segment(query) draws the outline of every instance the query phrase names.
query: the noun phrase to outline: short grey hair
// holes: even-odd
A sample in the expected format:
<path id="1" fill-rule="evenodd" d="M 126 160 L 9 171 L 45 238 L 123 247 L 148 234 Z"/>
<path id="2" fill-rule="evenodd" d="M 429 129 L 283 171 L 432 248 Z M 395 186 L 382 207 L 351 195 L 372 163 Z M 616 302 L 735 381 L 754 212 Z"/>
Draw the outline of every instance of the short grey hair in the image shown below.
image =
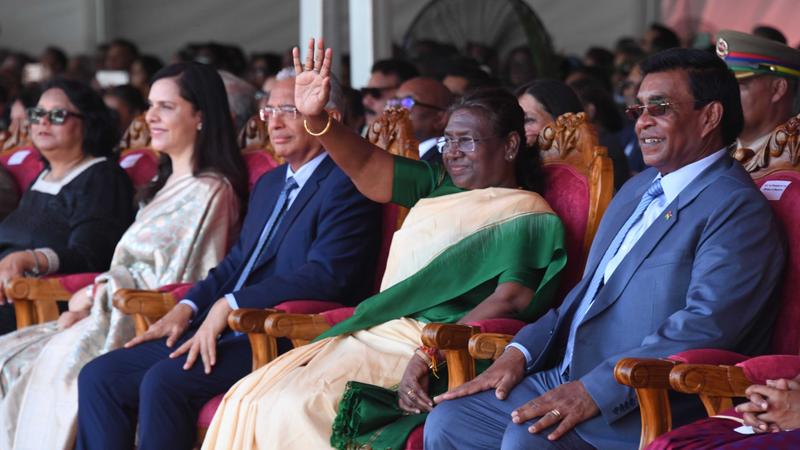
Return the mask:
<path id="1" fill-rule="evenodd" d="M 329 100 L 326 105 L 326 109 L 334 109 L 344 114 L 346 106 L 344 94 L 341 84 L 338 79 L 334 74 L 330 74 L 330 95 Z M 276 74 L 275 78 L 279 81 L 294 78 L 296 78 L 296 70 L 292 67 L 287 67 L 282 69 Z"/>
<path id="2" fill-rule="evenodd" d="M 250 118 L 256 111 L 256 104 L 255 99 L 256 89 L 248 82 L 224 70 L 219 70 L 218 72 L 223 81 L 227 95 L 229 107 L 234 117 L 235 126 L 237 131 L 242 129 Z"/>

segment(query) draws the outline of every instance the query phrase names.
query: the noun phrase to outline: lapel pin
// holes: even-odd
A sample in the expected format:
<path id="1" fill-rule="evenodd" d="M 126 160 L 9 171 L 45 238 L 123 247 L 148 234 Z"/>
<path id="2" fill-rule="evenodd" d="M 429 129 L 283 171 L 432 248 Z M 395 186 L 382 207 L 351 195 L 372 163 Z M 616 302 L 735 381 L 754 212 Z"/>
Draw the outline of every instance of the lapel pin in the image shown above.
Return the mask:
<path id="1" fill-rule="evenodd" d="M 673 214 L 671 210 L 669 211 L 668 211 L 664 214 L 664 218 L 667 220 L 670 220 L 673 216 Z"/>

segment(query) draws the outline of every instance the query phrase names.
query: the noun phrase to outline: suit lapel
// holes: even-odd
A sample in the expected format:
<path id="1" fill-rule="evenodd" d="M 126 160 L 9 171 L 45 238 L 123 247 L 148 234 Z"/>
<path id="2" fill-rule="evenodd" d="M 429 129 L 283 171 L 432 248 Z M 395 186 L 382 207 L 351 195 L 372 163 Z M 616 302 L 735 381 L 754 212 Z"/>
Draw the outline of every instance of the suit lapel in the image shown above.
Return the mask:
<path id="1" fill-rule="evenodd" d="M 281 221 L 265 252 L 265 256 L 259 259 L 259 262 L 254 270 L 273 258 L 290 227 L 314 195 L 319 189 L 320 185 L 329 174 L 334 166 L 330 157 L 326 157 L 319 165 L 300 191 Z"/>
<path id="2" fill-rule="evenodd" d="M 594 304 L 587 314 L 583 322 L 590 320 L 599 314 L 618 299 L 641 264 L 671 229 L 679 223 L 680 210 L 692 202 L 698 195 L 724 172 L 728 170 L 732 161 L 727 155 L 713 164 L 691 182 L 651 225 L 644 233 L 625 257 L 609 279 L 605 286 L 600 290 Z"/>

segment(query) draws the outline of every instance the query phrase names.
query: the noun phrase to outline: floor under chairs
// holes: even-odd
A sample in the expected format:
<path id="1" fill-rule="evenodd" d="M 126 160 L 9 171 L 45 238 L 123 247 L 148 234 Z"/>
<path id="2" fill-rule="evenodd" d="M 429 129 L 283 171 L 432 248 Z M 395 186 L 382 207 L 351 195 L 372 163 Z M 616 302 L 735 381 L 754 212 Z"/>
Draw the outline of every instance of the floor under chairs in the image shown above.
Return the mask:
<path id="1" fill-rule="evenodd" d="M 789 250 L 786 271 L 780 291 L 777 319 L 772 327 L 771 354 L 752 358 L 737 353 L 716 349 L 694 349 L 660 359 L 624 358 L 615 365 L 615 378 L 620 383 L 636 389 L 642 421 L 640 448 L 644 448 L 659 436 L 672 429 L 673 418 L 668 396 L 671 390 L 688 394 L 697 394 L 708 415 L 730 414 L 734 398 L 745 397 L 744 390 L 752 384 L 764 384 L 766 379 L 794 378 L 800 370 L 800 312 L 800 225 L 797 220 L 800 210 L 800 115 L 775 129 L 763 147 L 758 149 L 736 149 L 733 156 L 741 162 L 768 199 L 775 215 L 783 225 Z"/>

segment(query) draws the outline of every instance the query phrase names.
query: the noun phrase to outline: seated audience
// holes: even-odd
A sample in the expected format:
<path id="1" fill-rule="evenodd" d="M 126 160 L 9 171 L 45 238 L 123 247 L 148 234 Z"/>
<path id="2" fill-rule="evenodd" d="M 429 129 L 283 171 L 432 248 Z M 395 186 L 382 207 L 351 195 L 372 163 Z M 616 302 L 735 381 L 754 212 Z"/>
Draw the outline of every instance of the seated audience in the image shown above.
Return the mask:
<path id="1" fill-rule="evenodd" d="M 630 173 L 622 142 L 627 142 L 635 138 L 634 123 L 626 122 L 614 101 L 611 92 L 603 87 L 601 83 L 591 78 L 585 78 L 568 84 L 575 91 L 582 103 L 588 119 L 594 125 L 598 132 L 599 143 L 607 148 L 609 156 L 613 162 L 614 172 L 614 184 L 616 191 L 629 179 Z"/>
<path id="2" fill-rule="evenodd" d="M 419 143 L 419 159 L 431 163 L 435 162 L 442 163 L 442 157 L 437 146 L 437 141 L 441 138 L 448 119 L 447 111 L 453 96 L 444 84 L 432 78 L 417 77 L 404 82 L 397 90 L 396 97 L 387 101 L 387 105 L 397 107 L 408 108 L 415 138 Z"/>
<path id="3" fill-rule="evenodd" d="M 365 111 L 367 127 L 383 112 L 387 100 L 394 97 L 399 86 L 408 79 L 418 76 L 418 71 L 413 65 L 405 61 L 397 59 L 388 59 L 375 62 L 371 69 L 371 74 L 366 86 L 361 89 Z"/>
<path id="4" fill-rule="evenodd" d="M 793 379 L 766 380 L 766 385 L 751 385 L 746 391 L 748 401 L 736 406 L 736 414 L 710 417 L 686 426 L 675 429 L 659 437 L 648 446 L 646 450 L 684 449 L 688 450 L 703 449 L 735 449 L 739 448 L 758 449 L 776 448 L 781 449 L 797 448 L 800 443 L 800 376 Z M 746 429 L 740 429 L 744 423 Z"/>
<path id="5" fill-rule="evenodd" d="M 103 100 L 108 107 L 115 112 L 118 119 L 118 128 L 121 134 L 127 129 L 134 118 L 144 113 L 147 108 L 146 102 L 140 91 L 131 84 L 110 87 L 103 93 Z"/>
<path id="6" fill-rule="evenodd" d="M 680 39 L 673 29 L 671 29 L 660 23 L 652 23 L 646 31 L 642 38 L 641 46 L 644 51 L 649 54 L 653 54 L 670 48 L 681 47 Z"/>
<path id="7" fill-rule="evenodd" d="M 19 195 L 16 183 L 13 177 L 4 166 L 0 165 L 0 221 L 1 221 L 16 208 L 19 201 Z"/>
<path id="8" fill-rule="evenodd" d="M 446 65 L 444 76 L 441 81 L 450 91 L 456 97 L 462 96 L 468 91 L 476 88 L 498 86 L 499 82 L 481 68 L 478 62 L 470 58 L 456 57 L 450 59 L 449 64 Z"/>
<path id="9" fill-rule="evenodd" d="M 36 276 L 54 273 L 66 274 L 84 272 L 96 272 L 108 267 L 116 244 L 133 219 L 134 209 L 132 184 L 126 174 L 110 157 L 112 149 L 117 143 L 119 134 L 111 112 L 104 104 L 100 96 L 84 84 L 58 78 L 45 87 L 36 107 L 29 109 L 30 135 L 47 166 L 22 196 L 18 207 L 0 223 L 0 301 L 4 302 L 3 285 L 13 278 L 28 275 Z M 13 330 L 15 326 L 13 306 L 0 306 L 0 334 Z"/>
<path id="10" fill-rule="evenodd" d="M 518 102 L 524 113 L 524 125 L 526 145 L 531 146 L 536 145 L 539 133 L 549 124 L 554 122 L 557 117 L 566 113 L 576 113 L 583 112 L 583 107 L 579 99 L 573 90 L 561 81 L 555 80 L 543 79 L 533 81 L 519 87 L 516 91 Z"/>
<path id="11" fill-rule="evenodd" d="M 589 254 L 584 278 L 570 291 L 563 303 L 520 331 L 502 355 L 482 375 L 437 398 L 424 430 L 426 448 L 637 449 L 641 430 L 635 390 L 615 382 L 613 372 L 616 362 L 623 357 L 661 358 L 691 348 L 714 347 L 745 353 L 763 352 L 768 344 L 770 330 L 761 324 L 770 323 L 775 309 L 768 306 L 782 271 L 785 254 L 780 228 L 767 202 L 744 169 L 726 151 L 741 130 L 743 121 L 736 79 L 720 59 L 702 50 L 674 49 L 653 55 L 642 63 L 644 79 L 638 93 L 636 129 L 648 169 L 626 183 L 607 208 Z M 684 397 L 670 402 L 679 422 L 699 413 L 699 403 Z"/>
<path id="12" fill-rule="evenodd" d="M 239 239 L 220 264 L 186 294 L 185 298 L 143 335 L 128 342 L 125 348 L 101 356 L 85 366 L 79 377 L 78 449 L 131 449 L 136 441 L 138 449 L 192 449 L 196 438 L 196 420 L 203 404 L 227 389 L 251 370 L 251 351 L 247 336 L 236 334 L 227 329 L 228 313 L 237 308 L 268 308 L 291 299 L 320 299 L 352 304 L 364 298 L 371 289 L 374 279 L 368 275 L 374 269 L 380 236 L 380 207 L 363 197 L 327 154 L 319 141 L 304 131 L 304 118 L 295 106 L 294 77 L 277 81 L 264 112 L 275 153 L 288 162 L 261 177 L 254 189 Z M 326 110 L 339 119 L 342 97 L 337 83 Z"/>
<path id="13" fill-rule="evenodd" d="M 219 73 L 224 83 L 234 127 L 237 132 L 245 127 L 247 122 L 256 112 L 255 96 L 256 90 L 250 83 L 224 70 L 220 70 Z"/>
<path id="14" fill-rule="evenodd" d="M 57 321 L 25 328 L 0 338 L 0 362 L 2 366 L 0 448 L 69 448 L 74 438 L 74 420 L 77 409 L 77 375 L 82 366 L 96 356 L 119 347 L 133 337 L 133 320 L 113 308 L 112 297 L 118 289 L 155 289 L 164 285 L 197 281 L 220 262 L 238 232 L 240 203 L 246 195 L 246 167 L 237 147 L 221 79 L 209 66 L 192 63 L 170 66 L 157 73 L 150 94 L 146 119 L 152 133 L 151 147 L 163 154 L 158 177 L 139 194 L 144 205 L 116 247 L 109 271 L 96 277 L 93 284 L 73 295 L 68 308 Z"/>
<path id="15" fill-rule="evenodd" d="M 222 403 L 207 434 L 203 449 L 298 448 L 342 448 L 376 443 L 353 441 L 349 432 L 340 428 L 331 437 L 331 427 L 379 417 L 399 419 L 403 411 L 427 410 L 428 367 L 419 350 L 422 328 L 429 322 L 460 323 L 496 317 L 533 318 L 549 305 L 557 286 L 556 279 L 566 260 L 561 222 L 538 192 L 543 184 L 540 155 L 523 142 L 523 113 L 512 95 L 500 89 L 474 91 L 452 106 L 443 141 L 444 167 L 394 156 L 382 151 L 343 126 L 334 123 L 323 108 L 329 96 L 330 49 L 323 55 L 322 40 L 315 52 L 312 41 L 306 66 L 301 68 L 297 48 L 294 57 L 298 75 L 295 99 L 299 111 L 306 117 L 308 129 L 314 131 L 336 161 L 365 195 L 379 202 L 392 202 L 412 208 L 401 229 L 394 235 L 380 293 L 362 302 L 351 318 L 339 323 L 311 344 L 297 348 L 240 381 Z M 359 409 L 346 406 L 400 383 L 399 391 L 388 391 L 394 400 L 389 410 L 365 411 L 366 417 L 353 417 Z M 419 415 L 413 421 L 397 421 L 380 432 L 382 438 L 394 441 L 382 448 L 400 448 L 408 432 L 425 418 Z M 348 382 L 359 382 L 359 387 L 344 393 Z M 333 421 L 338 407 L 340 416 Z"/>
<path id="16" fill-rule="evenodd" d="M 130 84 L 140 90 L 144 98 L 147 98 L 150 85 L 155 74 L 163 67 L 163 63 L 157 57 L 149 55 L 142 55 L 133 61 L 130 71 Z"/>

